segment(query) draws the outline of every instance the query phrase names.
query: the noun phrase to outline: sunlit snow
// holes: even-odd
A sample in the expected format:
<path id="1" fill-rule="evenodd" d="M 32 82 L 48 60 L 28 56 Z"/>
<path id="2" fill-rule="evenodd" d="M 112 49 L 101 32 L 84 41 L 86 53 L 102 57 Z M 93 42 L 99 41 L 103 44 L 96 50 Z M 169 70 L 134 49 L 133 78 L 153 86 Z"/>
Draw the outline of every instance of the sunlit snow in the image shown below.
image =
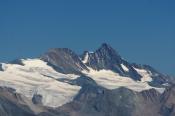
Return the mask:
<path id="1" fill-rule="evenodd" d="M 43 99 L 42 100 L 43 105 L 51 107 L 57 107 L 69 102 L 70 102 L 79 91 L 81 87 L 75 85 L 71 85 L 67 83 L 55 80 L 61 78 L 74 79 L 78 77 L 79 76 L 69 74 L 69 75 L 62 74 L 55 71 L 50 67 L 45 62 L 38 59 L 29 59 L 27 60 L 23 60 L 23 62 L 24 66 L 19 65 L 15 64 L 5 64 L 6 70 L 4 71 L 0 71 L 0 86 L 4 86 L 9 87 L 16 89 L 17 93 L 20 93 L 24 95 L 30 99 L 32 99 L 32 98 L 34 94 L 38 94 L 42 95 Z"/>
<path id="2" fill-rule="evenodd" d="M 42 102 L 44 106 L 54 107 L 58 107 L 69 102 L 73 100 L 73 99 L 78 93 L 81 88 L 80 86 L 72 85 L 62 80 L 73 80 L 79 77 L 79 75 L 69 74 L 63 74 L 56 71 L 51 67 L 47 65 L 47 63 L 39 59 L 29 59 L 25 60 L 21 60 L 24 65 L 12 64 L 8 64 L 2 63 L 2 65 L 3 71 L 0 71 L 0 86 L 10 87 L 16 89 L 16 93 L 17 92 L 29 98 L 31 100 L 34 94 L 38 94 L 42 95 Z M 164 88 L 156 88 L 149 85 L 148 82 L 152 82 L 151 73 L 143 69 L 139 69 L 135 68 L 136 71 L 142 76 L 141 81 L 136 81 L 129 77 L 120 76 L 120 75 L 110 70 L 100 70 L 98 71 L 88 67 L 90 71 L 83 71 L 81 72 L 90 77 L 97 82 L 97 84 L 104 87 L 108 89 L 115 89 L 121 87 L 125 87 L 138 92 L 149 89 L 154 88 L 161 93 L 164 91 Z M 129 70 L 125 65 L 121 64 L 121 66 L 125 71 L 129 71 Z M 83 62 L 87 62 L 88 56 L 87 54 Z"/>
<path id="3" fill-rule="evenodd" d="M 121 68 L 122 67 L 124 71 L 128 72 L 130 70 L 123 64 L 121 64 Z"/>
<path id="4" fill-rule="evenodd" d="M 149 72 L 143 69 L 133 68 L 142 76 L 141 81 L 144 82 L 151 82 L 152 80 L 151 76 L 152 76 L 151 72 Z"/>
<path id="5" fill-rule="evenodd" d="M 84 63 L 84 64 L 88 62 L 89 55 L 88 52 L 85 54 L 85 56 L 82 62 Z"/>
<path id="6" fill-rule="evenodd" d="M 150 86 L 147 82 L 142 80 L 143 81 L 136 81 L 128 77 L 125 77 L 121 76 L 114 72 L 110 70 L 102 70 L 98 71 L 94 70 L 91 68 L 89 68 L 90 71 L 88 72 L 84 71 L 85 74 L 95 80 L 99 85 L 104 87 L 108 89 L 115 89 L 121 87 L 125 87 L 135 91 L 141 92 L 139 91 L 147 90 L 153 88 L 154 88 L 160 92 L 164 91 L 164 88 L 157 88 Z"/>

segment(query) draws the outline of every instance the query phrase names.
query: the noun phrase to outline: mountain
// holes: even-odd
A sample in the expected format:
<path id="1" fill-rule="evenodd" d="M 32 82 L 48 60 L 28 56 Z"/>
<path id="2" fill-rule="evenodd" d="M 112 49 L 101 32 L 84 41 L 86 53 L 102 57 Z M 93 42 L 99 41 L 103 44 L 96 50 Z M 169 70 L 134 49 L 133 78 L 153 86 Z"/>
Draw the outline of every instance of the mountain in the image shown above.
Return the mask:
<path id="1" fill-rule="evenodd" d="M 55 48 L 49 50 L 38 58 L 30 59 L 20 59 L 7 63 L 0 63 L 0 116 L 74 116 L 174 116 L 175 112 L 174 108 L 175 104 L 174 98 L 175 96 L 175 89 L 174 80 L 172 77 L 162 74 L 152 67 L 148 65 L 143 65 L 134 63 L 130 63 L 122 58 L 109 44 L 103 43 L 96 51 L 92 52 L 85 51 L 82 55 L 78 55 L 68 48 Z"/>
<path id="2" fill-rule="evenodd" d="M 47 52 L 42 56 L 41 57 L 42 60 L 46 61 L 50 65 L 56 70 L 63 73 L 69 73 L 67 74 L 72 73 L 81 74 L 81 71 L 84 70 L 88 70 L 88 68 L 84 65 L 86 64 L 83 64 L 77 55 L 71 50 L 67 48 L 55 48 L 57 49 L 52 49 Z"/>
<path id="3" fill-rule="evenodd" d="M 87 58 L 87 61 L 83 63 L 85 63 L 88 66 L 94 69 L 95 70 L 100 70 L 104 69 L 107 70 L 111 70 L 121 75 L 122 76 L 127 76 L 131 77 L 135 80 L 140 80 L 141 78 L 141 77 L 133 67 L 127 61 L 123 60 L 119 54 L 109 45 L 105 43 L 104 44 L 103 43 L 99 49 L 98 49 L 93 53 L 86 52 L 83 57 L 84 62 Z"/>

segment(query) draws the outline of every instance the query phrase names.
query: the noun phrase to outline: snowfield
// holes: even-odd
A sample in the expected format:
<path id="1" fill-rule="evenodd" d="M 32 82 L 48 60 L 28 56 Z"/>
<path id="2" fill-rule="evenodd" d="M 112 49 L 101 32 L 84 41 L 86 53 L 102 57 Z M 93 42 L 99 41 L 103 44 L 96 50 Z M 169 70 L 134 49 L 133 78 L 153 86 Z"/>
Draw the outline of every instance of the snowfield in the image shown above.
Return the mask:
<path id="1" fill-rule="evenodd" d="M 96 84 L 100 84 L 99 85 L 108 89 L 115 89 L 121 87 L 125 87 L 130 89 L 134 91 L 140 92 L 144 90 L 147 90 L 153 88 L 157 90 L 157 91 L 161 93 L 166 89 L 162 88 L 156 88 L 151 86 L 146 82 L 151 81 L 149 74 L 147 73 L 143 70 L 139 70 L 142 75 L 141 75 L 143 79 L 140 81 L 136 81 L 128 77 L 125 77 L 121 76 L 114 72 L 110 70 L 102 70 L 98 71 L 94 70 L 91 68 L 89 68 L 90 71 L 88 72 L 84 71 L 85 74 L 90 77 L 98 83 Z"/>
<path id="2" fill-rule="evenodd" d="M 151 76 L 152 76 L 151 72 L 149 72 L 143 69 L 133 68 L 142 76 L 141 81 L 144 82 L 151 82 L 152 80 Z"/>
<path id="3" fill-rule="evenodd" d="M 53 107 L 58 107 L 73 100 L 74 96 L 77 95 L 81 87 L 75 85 L 71 85 L 67 83 L 55 80 L 58 79 L 64 79 L 62 78 L 70 79 L 74 79 L 78 77 L 77 75 L 67 75 L 59 73 L 54 70 L 49 66 L 48 67 L 47 63 L 38 59 L 28 59 L 26 60 L 22 60 L 24 66 L 16 64 L 3 64 L 4 70 L 5 71 L 0 71 L 0 86 L 10 87 L 16 89 L 16 92 L 22 94 L 30 99 L 32 99 L 33 95 L 37 94 L 42 95 L 42 102 L 44 106 Z"/>
<path id="4" fill-rule="evenodd" d="M 44 106 L 53 107 L 58 107 L 69 102 L 73 100 L 74 97 L 78 94 L 81 87 L 76 85 L 72 85 L 66 82 L 68 81 L 65 80 L 73 80 L 79 77 L 79 75 L 69 74 L 63 74 L 56 71 L 51 67 L 47 65 L 47 63 L 39 59 L 28 59 L 24 60 L 24 58 L 21 63 L 25 65 L 11 64 L 0 63 L 3 71 L 0 71 L 0 86 L 9 87 L 15 89 L 17 93 L 19 93 L 27 97 L 31 100 L 32 100 L 33 96 L 38 94 L 42 96 L 42 103 Z M 156 88 L 149 85 L 150 84 L 147 83 L 152 81 L 151 74 L 145 70 L 141 69 L 135 69 L 142 77 L 141 81 L 135 81 L 128 77 L 125 77 L 121 76 L 114 72 L 110 70 L 102 70 L 98 71 L 94 70 L 91 68 L 88 69 L 91 71 L 83 71 L 81 72 L 92 78 L 99 85 L 108 89 L 115 89 L 121 87 L 125 87 L 138 92 L 145 90 L 147 90 L 153 88 L 160 92 L 161 94 L 164 90 L 164 88 Z M 121 66 L 125 71 L 129 71 L 129 70 L 125 65 L 121 64 Z M 86 63 L 88 59 L 88 55 L 87 54 L 83 62 Z"/>

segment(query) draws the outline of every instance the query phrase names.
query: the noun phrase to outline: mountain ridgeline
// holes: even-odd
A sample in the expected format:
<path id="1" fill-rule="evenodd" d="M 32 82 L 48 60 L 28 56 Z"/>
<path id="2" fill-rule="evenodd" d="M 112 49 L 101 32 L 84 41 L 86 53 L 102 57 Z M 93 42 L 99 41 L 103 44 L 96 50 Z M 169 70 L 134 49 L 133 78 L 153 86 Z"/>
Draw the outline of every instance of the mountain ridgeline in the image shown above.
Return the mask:
<path id="1" fill-rule="evenodd" d="M 67 74 L 71 73 L 76 74 L 82 74 L 82 70 L 90 71 L 89 70 L 88 66 L 89 67 L 95 70 L 111 70 L 117 73 L 122 76 L 126 76 L 131 78 L 137 81 L 137 80 L 140 81 L 142 77 L 134 68 L 135 67 L 139 68 L 140 69 L 145 69 L 152 74 L 153 81 L 155 85 L 160 85 L 168 81 L 168 77 L 160 73 L 150 66 L 146 65 L 138 65 L 134 63 L 130 63 L 123 59 L 121 57 L 111 46 L 105 43 L 103 43 L 95 52 L 91 52 L 85 51 L 81 57 L 71 50 L 67 48 L 58 48 L 52 49 L 47 52 L 43 55 L 42 54 L 41 59 L 45 61 L 56 70 L 59 72 L 61 72 Z M 125 65 L 128 70 L 124 70 L 121 64 Z"/>
<path id="2" fill-rule="evenodd" d="M 122 58 L 119 53 L 108 44 L 104 43 L 98 49 L 93 52 L 85 51 L 82 55 L 78 55 L 68 48 L 55 48 L 49 50 L 38 58 L 34 59 L 20 59 L 7 63 L 0 63 L 0 116 L 175 116 L 175 91 L 174 78 L 159 72 L 149 65 L 143 65 L 134 63 L 130 63 Z"/>

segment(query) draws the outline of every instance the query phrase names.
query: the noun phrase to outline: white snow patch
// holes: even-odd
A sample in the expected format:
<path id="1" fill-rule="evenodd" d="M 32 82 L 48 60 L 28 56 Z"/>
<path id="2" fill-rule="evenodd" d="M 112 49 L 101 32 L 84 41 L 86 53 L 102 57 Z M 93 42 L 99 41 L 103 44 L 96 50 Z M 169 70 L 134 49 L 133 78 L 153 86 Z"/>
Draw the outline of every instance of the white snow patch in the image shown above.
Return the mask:
<path id="1" fill-rule="evenodd" d="M 155 88 L 158 92 L 162 94 L 165 90 L 165 88 Z"/>
<path id="2" fill-rule="evenodd" d="M 84 63 L 84 64 L 88 62 L 89 55 L 88 52 L 85 54 L 85 56 L 82 62 Z"/>
<path id="3" fill-rule="evenodd" d="M 167 86 L 167 87 L 171 85 L 168 83 L 164 83 L 161 85 L 166 86 Z"/>
<path id="4" fill-rule="evenodd" d="M 133 68 L 142 76 L 141 81 L 144 82 L 151 82 L 152 80 L 151 76 L 152 76 L 151 72 L 148 71 L 143 69 Z"/>
<path id="5" fill-rule="evenodd" d="M 17 92 L 27 97 L 32 100 L 33 95 L 35 94 L 39 94 L 43 96 L 42 102 L 44 106 L 53 107 L 58 107 L 69 102 L 73 100 L 73 99 L 78 93 L 81 88 L 80 86 L 72 85 L 66 82 L 60 80 L 71 80 L 75 79 L 79 77 L 78 75 L 70 74 L 63 74 L 56 71 L 51 67 L 47 65 L 47 63 L 39 59 L 28 59 L 26 60 L 21 60 L 24 65 L 24 66 L 16 64 L 3 64 L 3 69 L 5 69 L 4 71 L 0 71 L 0 86 L 3 86 L 12 88 L 16 89 Z M 108 89 L 115 89 L 121 87 L 126 87 L 133 90 L 138 92 L 150 89 L 155 87 L 153 87 L 149 86 L 147 82 L 153 81 L 152 80 L 150 76 L 150 73 L 144 70 L 140 69 L 136 69 L 140 75 L 144 76 L 143 77 L 141 81 L 135 81 L 128 77 L 125 77 L 121 76 L 114 72 L 110 70 L 103 70 L 97 71 L 90 68 L 89 67 L 90 72 L 84 71 L 82 72 L 97 82 L 99 85 L 104 87 Z M 164 88 L 154 88 L 157 90 L 160 92 L 164 92 Z"/>
<path id="6" fill-rule="evenodd" d="M 124 71 L 128 72 L 130 70 L 123 64 L 121 64 L 121 68 L 122 67 Z"/>
<path id="7" fill-rule="evenodd" d="M 69 84 L 65 82 L 55 80 L 58 79 L 64 79 L 62 78 L 69 79 L 75 79 L 79 76 L 71 74 L 66 75 L 57 72 L 49 66 L 48 67 L 47 63 L 41 60 L 37 59 L 29 59 L 21 61 L 24 63 L 24 66 L 19 65 L 15 64 L 5 64 L 5 67 L 7 67 L 5 71 L 0 71 L 0 86 L 3 86 L 12 88 L 16 89 L 17 93 L 19 93 L 29 98 L 31 100 L 34 94 L 39 94 L 43 96 L 42 102 L 44 106 L 53 107 L 58 107 L 69 102 L 73 100 L 74 96 L 78 93 L 81 88 L 80 86 L 72 85 Z"/>
<path id="8" fill-rule="evenodd" d="M 86 75 L 90 77 L 97 82 L 97 84 L 104 87 L 108 89 L 115 89 L 121 87 L 125 87 L 138 92 L 145 90 L 147 90 L 153 88 L 160 90 L 162 88 L 156 88 L 151 86 L 146 82 L 140 81 L 136 81 L 128 77 L 125 77 L 121 76 L 114 72 L 110 70 L 102 70 L 98 71 L 94 70 L 91 68 L 89 68 L 90 71 L 89 72 L 85 71 L 82 72 L 86 74 Z"/>

